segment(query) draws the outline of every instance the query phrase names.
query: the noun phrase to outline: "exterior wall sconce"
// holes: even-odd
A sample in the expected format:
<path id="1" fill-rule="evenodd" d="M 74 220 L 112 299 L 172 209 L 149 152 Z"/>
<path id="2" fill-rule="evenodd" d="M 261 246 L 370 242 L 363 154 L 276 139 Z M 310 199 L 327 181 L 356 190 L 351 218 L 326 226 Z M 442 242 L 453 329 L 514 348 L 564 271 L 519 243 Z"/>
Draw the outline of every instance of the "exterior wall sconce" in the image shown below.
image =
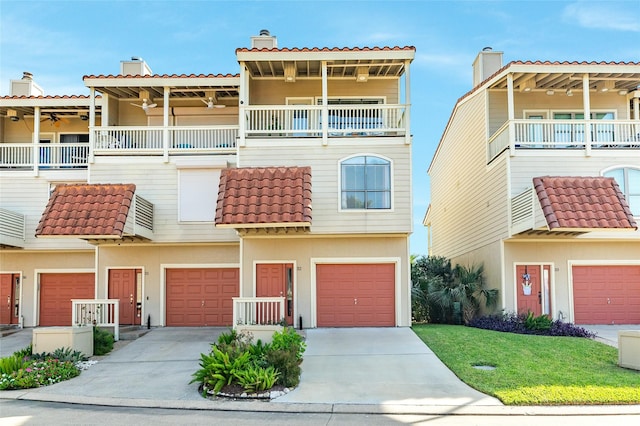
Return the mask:
<path id="1" fill-rule="evenodd" d="M 369 75 L 369 71 L 368 67 L 364 66 L 361 66 L 357 68 L 356 77 L 356 81 L 359 82 L 367 82 L 368 80 Z"/>
<path id="2" fill-rule="evenodd" d="M 284 66 L 284 72 L 285 82 L 293 83 L 296 79 L 296 70 L 295 63 L 291 62 L 287 62 Z"/>

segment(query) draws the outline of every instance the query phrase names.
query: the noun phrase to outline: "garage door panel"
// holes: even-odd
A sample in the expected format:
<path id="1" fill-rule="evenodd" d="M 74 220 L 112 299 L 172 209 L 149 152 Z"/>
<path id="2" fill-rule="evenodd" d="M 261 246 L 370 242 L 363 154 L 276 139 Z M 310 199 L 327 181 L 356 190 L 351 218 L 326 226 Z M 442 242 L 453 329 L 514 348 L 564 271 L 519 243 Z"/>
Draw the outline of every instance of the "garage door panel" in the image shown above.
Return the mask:
<path id="1" fill-rule="evenodd" d="M 604 265 L 600 266 L 573 266 L 574 317 L 577 324 L 635 324 L 640 323 L 640 272 L 640 265 Z"/>
<path id="2" fill-rule="evenodd" d="M 232 297 L 239 296 L 239 270 L 235 268 L 187 268 L 183 269 L 167 269 L 166 274 L 166 322 L 168 326 L 228 326 L 232 324 L 233 318 L 232 307 L 233 309 Z"/>
<path id="3" fill-rule="evenodd" d="M 387 326 L 395 326 L 395 264 L 320 264 L 316 268 L 317 323 L 319 327 Z"/>
<path id="4" fill-rule="evenodd" d="M 93 273 L 53 273 L 53 274 L 40 274 L 40 301 L 39 326 L 71 326 L 72 318 L 72 299 L 93 299 L 95 294 L 95 277 Z"/>

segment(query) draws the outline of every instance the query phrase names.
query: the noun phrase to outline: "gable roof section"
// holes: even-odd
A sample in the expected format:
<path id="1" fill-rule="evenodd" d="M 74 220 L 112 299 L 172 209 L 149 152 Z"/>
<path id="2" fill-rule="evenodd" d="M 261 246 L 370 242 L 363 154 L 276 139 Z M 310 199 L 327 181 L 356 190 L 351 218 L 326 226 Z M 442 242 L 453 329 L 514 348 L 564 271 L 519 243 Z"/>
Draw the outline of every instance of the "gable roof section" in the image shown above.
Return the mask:
<path id="1" fill-rule="evenodd" d="M 311 225 L 311 167 L 270 167 L 268 168 L 239 168 L 222 170 L 220 179 L 215 224 L 219 227 L 244 228 L 297 227 L 307 227 Z"/>
<path id="2" fill-rule="evenodd" d="M 556 177 L 547 176 L 533 178 L 533 184 L 550 231 L 636 230 L 637 225 L 622 192 L 614 178 L 606 177 Z"/>
<path id="3" fill-rule="evenodd" d="M 136 187 L 134 184 L 105 184 L 101 185 L 81 184 L 57 185 L 51 196 L 36 230 L 36 237 L 108 238 L 122 238 L 125 225 Z"/>

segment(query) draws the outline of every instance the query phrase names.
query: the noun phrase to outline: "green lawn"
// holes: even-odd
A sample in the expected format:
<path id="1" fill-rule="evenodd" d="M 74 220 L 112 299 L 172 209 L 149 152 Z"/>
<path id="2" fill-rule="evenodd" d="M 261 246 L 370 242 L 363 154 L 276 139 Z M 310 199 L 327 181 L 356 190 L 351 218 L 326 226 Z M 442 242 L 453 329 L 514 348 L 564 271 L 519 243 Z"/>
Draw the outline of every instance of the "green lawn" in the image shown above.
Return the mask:
<path id="1" fill-rule="evenodd" d="M 498 398 L 506 405 L 562 405 L 585 404 L 640 404 L 640 371 L 625 369 L 617 366 L 618 354 L 617 349 L 586 338 L 537 336 L 498 332 L 462 326 L 444 325 L 414 325 L 413 330 L 454 373 L 467 384 L 480 391 Z M 489 365 L 497 368 L 490 371 L 475 369 L 473 365 Z"/>

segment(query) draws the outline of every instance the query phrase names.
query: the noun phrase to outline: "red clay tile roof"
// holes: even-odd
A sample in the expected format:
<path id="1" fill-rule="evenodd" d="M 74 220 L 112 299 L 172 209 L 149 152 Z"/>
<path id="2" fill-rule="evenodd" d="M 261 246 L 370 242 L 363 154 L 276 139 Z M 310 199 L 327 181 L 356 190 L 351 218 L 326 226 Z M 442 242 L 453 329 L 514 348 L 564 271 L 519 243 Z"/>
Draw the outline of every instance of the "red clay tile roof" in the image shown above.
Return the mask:
<path id="1" fill-rule="evenodd" d="M 244 168 L 224 169 L 221 174 L 216 212 L 216 225 L 228 226 L 238 228 L 249 228 L 275 226 L 283 227 L 290 226 L 309 226 L 311 222 L 311 167 L 270 167 L 268 168 Z"/>
<path id="2" fill-rule="evenodd" d="M 626 230 L 637 229 L 637 225 L 622 192 L 614 178 L 606 177 L 556 177 L 547 176 L 533 178 L 533 184 L 550 230 L 594 230 L 613 229 Z"/>
<path id="3" fill-rule="evenodd" d="M 120 75 L 122 74 L 114 75 L 111 74 L 107 75 L 99 74 L 101 75 L 84 75 L 83 80 L 91 78 L 92 79 L 104 78 L 113 79 L 140 78 L 147 79 L 186 78 L 235 78 L 241 76 L 238 74 L 231 74 L 229 73 L 225 74 L 179 74 L 163 74 L 141 75 Z"/>
<path id="4" fill-rule="evenodd" d="M 105 184 L 101 185 L 83 184 L 58 185 L 51 196 L 36 230 L 36 237 L 96 237 L 100 236 L 105 237 L 121 238 L 134 194 L 136 188 L 134 184 Z"/>
<path id="5" fill-rule="evenodd" d="M 403 46 L 405 47 L 396 46 L 392 47 L 386 46 L 384 47 L 351 47 L 353 48 L 346 47 L 340 48 L 336 47 L 330 48 L 331 47 L 295 48 L 260 48 L 237 48 L 235 53 L 240 52 L 358 52 L 381 51 L 401 51 L 405 50 L 410 51 L 414 51 L 417 49 L 413 46 Z"/>
<path id="6" fill-rule="evenodd" d="M 85 99 L 89 100 L 91 96 L 85 95 L 54 95 L 38 96 L 16 95 L 13 96 L 9 95 L 1 96 L 0 95 L 0 99 L 7 100 L 5 99 L 10 99 L 14 100 L 19 99 Z M 102 97 L 99 95 L 95 97 Z"/>

